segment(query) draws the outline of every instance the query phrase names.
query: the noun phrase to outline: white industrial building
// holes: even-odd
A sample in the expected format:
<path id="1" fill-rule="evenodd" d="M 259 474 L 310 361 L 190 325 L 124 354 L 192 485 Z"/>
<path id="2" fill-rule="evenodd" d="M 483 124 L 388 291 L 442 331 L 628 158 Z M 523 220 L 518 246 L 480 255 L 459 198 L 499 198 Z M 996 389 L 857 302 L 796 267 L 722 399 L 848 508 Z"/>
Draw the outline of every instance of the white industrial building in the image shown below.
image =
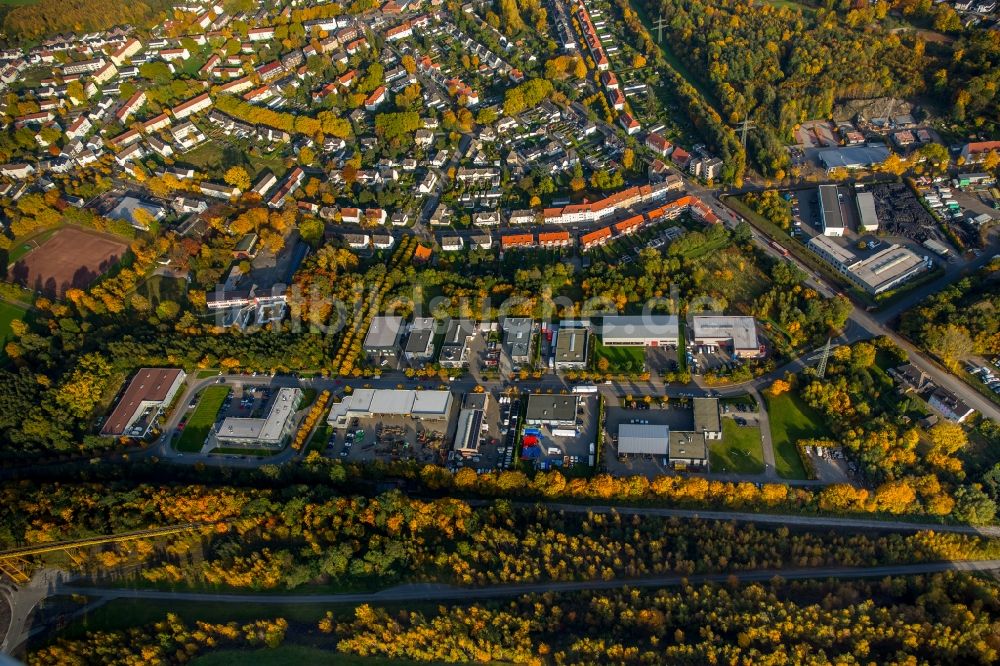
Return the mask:
<path id="1" fill-rule="evenodd" d="M 823 235 L 837 237 L 844 235 L 846 225 L 841 207 L 839 191 L 837 185 L 819 185 L 818 199 Z"/>
<path id="2" fill-rule="evenodd" d="M 871 192 L 859 192 L 855 195 L 859 214 L 860 226 L 862 230 L 869 232 L 874 232 L 878 230 L 879 226 L 879 222 L 876 210 L 874 197 Z"/>
<path id="3" fill-rule="evenodd" d="M 646 314 L 637 316 L 608 316 L 604 317 L 601 331 L 602 343 L 607 346 L 677 346 L 679 338 L 679 321 L 677 315 L 658 315 Z"/>
<path id="4" fill-rule="evenodd" d="M 863 259 L 850 250 L 832 240 L 817 235 L 808 241 L 808 247 L 822 257 L 833 267 L 871 295 L 877 295 L 898 287 L 931 267 L 929 259 L 919 256 L 907 248 L 894 244 L 867 258 Z"/>
<path id="5" fill-rule="evenodd" d="M 692 342 L 696 345 L 710 345 L 728 348 L 734 357 L 743 358 L 757 358 L 763 353 L 757 335 L 756 324 L 752 316 L 696 315 L 692 319 Z"/>
<path id="6" fill-rule="evenodd" d="M 421 391 L 409 389 L 357 389 L 350 395 L 345 396 L 341 402 L 333 404 L 327 421 L 336 426 L 345 426 L 351 417 L 368 418 L 378 416 L 407 416 L 420 420 L 443 420 L 448 418 L 452 408 L 453 396 L 449 390 Z"/>
<path id="7" fill-rule="evenodd" d="M 283 446 L 291 435 L 294 427 L 294 415 L 303 393 L 297 388 L 281 388 L 276 395 L 265 418 L 226 417 L 215 432 L 215 438 L 220 445 L 230 446 L 277 448 Z"/>

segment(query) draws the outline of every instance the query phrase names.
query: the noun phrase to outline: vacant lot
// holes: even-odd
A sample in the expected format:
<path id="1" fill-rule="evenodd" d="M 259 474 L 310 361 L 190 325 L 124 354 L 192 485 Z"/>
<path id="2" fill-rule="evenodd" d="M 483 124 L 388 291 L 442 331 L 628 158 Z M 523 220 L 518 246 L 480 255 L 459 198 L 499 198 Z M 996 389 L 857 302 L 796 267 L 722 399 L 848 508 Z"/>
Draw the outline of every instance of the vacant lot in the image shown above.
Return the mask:
<path id="1" fill-rule="evenodd" d="M 10 270 L 11 279 L 33 290 L 61 297 L 69 289 L 86 287 L 117 263 L 125 254 L 127 243 L 108 236 L 69 227 L 59 230 L 36 249 L 17 261 Z"/>
<path id="2" fill-rule="evenodd" d="M 752 426 L 744 427 L 737 425 L 733 419 L 726 418 L 722 420 L 723 426 L 723 440 L 710 443 L 710 471 L 715 472 L 724 472 L 746 474 L 758 474 L 764 472 L 764 465 L 760 429 Z"/>
<path id="3" fill-rule="evenodd" d="M 226 386 L 210 386 L 203 391 L 196 408 L 187 421 L 185 427 L 176 443 L 177 450 L 185 452 L 196 452 L 201 450 L 209 433 L 217 418 L 225 398 L 229 395 L 230 388 Z"/>
<path id="4" fill-rule="evenodd" d="M 796 448 L 796 442 L 801 439 L 822 438 L 831 438 L 830 433 L 819 414 L 803 402 L 795 393 L 785 393 L 776 397 L 767 396 L 766 399 L 778 474 L 784 478 L 805 479 L 806 473 Z"/>

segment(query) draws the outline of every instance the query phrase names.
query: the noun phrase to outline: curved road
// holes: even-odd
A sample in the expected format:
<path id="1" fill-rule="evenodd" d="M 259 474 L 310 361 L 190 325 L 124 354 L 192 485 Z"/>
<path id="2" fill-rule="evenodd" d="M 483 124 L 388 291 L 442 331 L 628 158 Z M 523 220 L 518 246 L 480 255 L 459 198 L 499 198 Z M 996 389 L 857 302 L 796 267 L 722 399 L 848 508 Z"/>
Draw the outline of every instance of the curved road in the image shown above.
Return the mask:
<path id="1" fill-rule="evenodd" d="M 346 604 L 449 600 L 476 601 L 486 598 L 509 597 L 537 593 L 553 593 L 616 589 L 623 587 L 661 587 L 691 584 L 728 582 L 733 576 L 742 582 L 768 581 L 777 576 L 787 580 L 812 579 L 848 579 L 913 575 L 953 571 L 985 572 L 1000 569 L 1000 560 L 979 560 L 975 561 L 950 561 L 905 565 L 893 565 L 870 567 L 838 567 L 775 569 L 706 574 L 658 576 L 628 579 L 527 583 L 466 588 L 437 584 L 415 584 L 399 586 L 376 592 L 339 594 L 240 594 L 177 592 L 155 590 L 59 586 L 56 592 L 108 599 L 141 599 L 214 603 L 298 604 L 307 603 Z"/>

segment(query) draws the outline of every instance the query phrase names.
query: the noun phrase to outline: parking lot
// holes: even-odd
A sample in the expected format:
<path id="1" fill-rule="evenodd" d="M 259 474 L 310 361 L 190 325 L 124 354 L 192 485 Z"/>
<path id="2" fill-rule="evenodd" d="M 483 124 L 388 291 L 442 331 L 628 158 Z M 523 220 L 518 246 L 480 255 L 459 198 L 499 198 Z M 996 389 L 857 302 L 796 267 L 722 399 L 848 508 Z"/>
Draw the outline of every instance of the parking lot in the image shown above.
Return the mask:
<path id="1" fill-rule="evenodd" d="M 368 418 L 351 418 L 346 428 L 336 428 L 327 447 L 327 454 L 349 462 L 372 462 L 378 460 L 385 462 L 404 461 L 414 461 L 422 463 L 444 464 L 447 454 L 451 447 L 454 426 L 449 426 L 455 419 L 436 421 L 423 421 L 404 416 L 384 416 Z"/>
<path id="2" fill-rule="evenodd" d="M 652 371 L 657 372 L 675 372 L 678 370 L 677 349 L 674 345 L 660 347 L 646 347 L 645 358 L 646 367 Z"/>
<path id="3" fill-rule="evenodd" d="M 810 457 L 817 474 L 817 479 L 826 483 L 841 483 L 850 481 L 852 475 L 857 473 L 857 467 L 852 463 L 846 462 L 842 448 L 819 448 L 807 447 L 807 453 Z"/>
<path id="4" fill-rule="evenodd" d="M 578 434 L 574 437 L 559 437 L 552 434 L 552 428 L 546 427 L 537 428 L 542 432 L 541 441 L 543 454 L 540 467 L 554 466 L 571 467 L 579 465 L 588 465 L 591 445 L 596 444 L 597 422 L 597 398 L 593 396 L 581 396 L 577 413 L 576 427 Z"/>
<path id="5" fill-rule="evenodd" d="M 689 431 L 693 429 L 693 413 L 685 399 L 684 404 L 672 404 L 666 407 L 654 406 L 647 408 L 644 402 L 636 403 L 637 409 L 619 406 L 607 407 L 605 414 L 605 442 L 604 461 L 609 473 L 613 475 L 643 475 L 651 478 L 658 475 L 672 473 L 666 461 L 666 456 L 630 456 L 620 459 L 617 450 L 617 440 L 619 427 L 623 424 L 634 423 L 653 425 L 666 425 L 672 430 Z"/>
<path id="6" fill-rule="evenodd" d="M 491 397 L 490 404 L 486 417 L 488 432 L 478 454 L 467 458 L 457 454 L 447 454 L 448 468 L 454 471 L 462 467 L 470 467 L 481 473 L 511 468 L 517 454 L 516 437 L 519 418 L 521 401 L 515 397 L 501 396 L 495 399 Z"/>

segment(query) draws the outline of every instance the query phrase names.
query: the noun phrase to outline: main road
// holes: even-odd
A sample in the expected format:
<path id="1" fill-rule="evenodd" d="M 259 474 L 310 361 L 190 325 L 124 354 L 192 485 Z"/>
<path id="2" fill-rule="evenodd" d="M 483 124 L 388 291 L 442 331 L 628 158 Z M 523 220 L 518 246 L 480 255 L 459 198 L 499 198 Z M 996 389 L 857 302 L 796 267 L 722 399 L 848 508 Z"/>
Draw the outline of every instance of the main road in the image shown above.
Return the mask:
<path id="1" fill-rule="evenodd" d="M 828 567 L 754 570 L 706 574 L 675 575 L 563 582 L 518 583 L 466 588 L 442 584 L 411 584 L 398 586 L 375 592 L 335 594 L 246 594 L 208 593 L 117 588 L 95 588 L 83 586 L 56 585 L 56 594 L 75 594 L 106 599 L 138 599 L 174 602 L 284 604 L 320 603 L 325 604 L 350 604 L 448 600 L 474 602 L 487 598 L 510 597 L 532 594 L 611 590 L 624 587 L 643 588 L 727 582 L 735 578 L 741 582 L 765 582 L 777 577 L 787 580 L 881 578 L 891 576 L 912 576 L 950 571 L 989 572 L 1000 569 L 1000 560 L 980 560 L 950 561 L 866 567 Z"/>

